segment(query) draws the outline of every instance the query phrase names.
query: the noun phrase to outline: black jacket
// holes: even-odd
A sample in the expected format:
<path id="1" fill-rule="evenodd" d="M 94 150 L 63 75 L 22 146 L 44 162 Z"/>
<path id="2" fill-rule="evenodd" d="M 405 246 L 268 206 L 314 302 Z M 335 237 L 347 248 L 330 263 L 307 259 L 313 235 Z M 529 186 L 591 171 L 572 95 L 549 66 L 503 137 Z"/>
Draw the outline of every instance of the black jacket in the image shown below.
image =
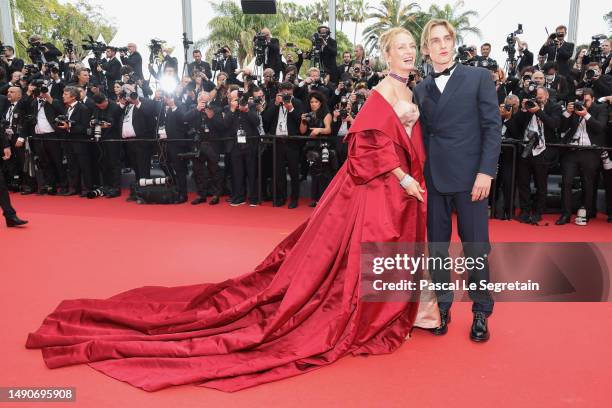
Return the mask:
<path id="1" fill-rule="evenodd" d="M 607 107 L 604 105 L 597 105 L 595 104 L 588 110 L 591 116 L 586 122 L 587 133 L 592 145 L 603 146 L 605 145 L 607 121 L 608 117 Z M 566 132 L 562 141 L 564 143 L 570 143 L 577 130 L 582 118 L 574 114 L 573 114 L 568 118 L 562 117 L 560 129 L 561 132 Z"/>
<path id="2" fill-rule="evenodd" d="M 517 71 L 517 76 L 524 68 L 533 66 L 534 56 L 532 52 L 527 49 L 523 51 L 523 54 L 521 58 L 519 55 L 520 60 L 518 64 Z"/>
<path id="3" fill-rule="evenodd" d="M 246 146 L 257 146 L 259 143 L 259 139 L 255 137 L 260 135 L 258 130 L 259 122 L 259 116 L 253 105 L 250 107 L 248 112 L 241 112 L 238 108 L 235 112 L 231 112 L 228 105 L 224 110 L 223 116 L 224 124 L 224 136 L 232 138 L 226 145 L 226 149 L 231 149 L 237 145 L 237 132 L 240 127 L 245 131 L 247 139 Z"/>
<path id="4" fill-rule="evenodd" d="M 295 109 L 291 112 L 287 112 L 287 129 L 289 137 L 299 135 L 299 128 L 301 121 L 301 115 L 305 112 L 304 107 L 301 101 L 294 97 L 292 103 Z M 282 105 L 276 106 L 273 100 L 267 107 L 262 114 L 264 128 L 267 133 L 275 135 L 278 123 L 279 116 Z"/>
<path id="5" fill-rule="evenodd" d="M 560 127 L 562 116 L 562 109 L 560 105 L 549 100 L 549 102 L 545 105 L 543 110 L 541 109 L 535 114 L 528 112 L 519 111 L 517 120 L 518 122 L 519 136 L 521 140 L 533 116 L 536 115 L 543 123 L 545 143 L 554 143 L 560 141 L 557 139 L 556 130 Z"/>
<path id="6" fill-rule="evenodd" d="M 55 47 L 52 43 L 45 43 L 40 45 L 47 48 L 47 50 L 44 54 L 44 57 L 47 62 L 58 62 L 58 57 L 62 55 L 62 52 Z M 40 55 L 40 51 L 36 48 L 28 48 L 27 52 L 31 59 L 34 64 Z"/>
<path id="7" fill-rule="evenodd" d="M 197 69 L 205 74 L 208 79 L 211 80 L 212 78 L 212 74 L 211 67 L 209 63 L 203 60 L 201 60 L 199 64 L 195 61 L 192 62 L 187 65 L 187 69 L 189 77 L 193 77 L 192 76 L 194 69 Z"/>
<path id="8" fill-rule="evenodd" d="M 567 78 L 570 74 L 570 70 L 569 61 L 573 54 L 574 48 L 574 44 L 569 42 L 564 42 L 559 49 L 554 45 L 544 44 L 539 51 L 539 55 L 547 55 L 547 62 L 552 62 L 556 61 L 559 66 L 559 73 Z"/>
<path id="9" fill-rule="evenodd" d="M 67 131 L 59 130 L 68 138 L 78 140 L 90 139 L 87 133 L 90 126 L 91 113 L 88 107 L 81 102 L 77 102 L 69 119 L 73 122 Z M 68 114 L 69 107 L 65 106 L 66 117 Z"/>
<path id="10" fill-rule="evenodd" d="M 132 116 L 132 124 L 137 138 L 156 139 L 157 119 L 159 104 L 152 100 L 140 98 L 141 104 L 137 109 L 134 105 L 131 109 L 134 109 Z M 123 114 L 125 113 L 127 106 L 122 109 Z"/>
<path id="11" fill-rule="evenodd" d="M 279 79 L 280 74 L 283 70 L 283 65 L 280 50 L 280 44 L 278 38 L 271 38 L 268 44 L 267 49 L 267 60 L 264 61 L 264 69 L 271 68 L 275 71 L 274 78 Z"/>
<path id="12" fill-rule="evenodd" d="M 51 104 L 45 101 L 42 107 L 44 111 L 45 116 L 47 120 L 54 130 L 54 131 L 58 131 L 54 119 L 59 115 L 65 114 L 65 109 L 64 105 L 62 101 L 58 99 L 53 99 Z M 32 98 L 29 102 L 29 113 L 33 118 L 31 125 L 30 133 L 35 136 L 35 129 L 37 122 L 38 111 L 39 109 L 38 98 Z"/>
<path id="13" fill-rule="evenodd" d="M 92 118 L 111 123 L 111 127 L 102 129 L 102 140 L 116 140 L 121 139 L 122 119 L 122 110 L 120 106 L 114 102 L 110 101 L 109 102 L 107 109 L 103 110 L 96 107 L 93 111 Z"/>
<path id="14" fill-rule="evenodd" d="M 141 79 L 144 79 L 142 68 L 142 58 L 140 53 L 136 52 L 125 57 L 121 57 L 121 62 L 122 60 L 123 65 L 127 65 L 131 67 L 136 75 Z"/>

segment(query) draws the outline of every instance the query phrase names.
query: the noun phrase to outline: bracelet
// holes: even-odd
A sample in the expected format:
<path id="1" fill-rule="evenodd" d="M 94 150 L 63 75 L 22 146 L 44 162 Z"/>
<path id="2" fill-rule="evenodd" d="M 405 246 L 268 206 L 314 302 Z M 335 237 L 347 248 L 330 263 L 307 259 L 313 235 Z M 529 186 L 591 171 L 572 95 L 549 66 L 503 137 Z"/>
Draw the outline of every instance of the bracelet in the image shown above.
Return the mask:
<path id="1" fill-rule="evenodd" d="M 414 180 L 414 178 L 410 176 L 410 175 L 406 173 L 402 179 L 400 180 L 400 184 L 405 190 Z"/>

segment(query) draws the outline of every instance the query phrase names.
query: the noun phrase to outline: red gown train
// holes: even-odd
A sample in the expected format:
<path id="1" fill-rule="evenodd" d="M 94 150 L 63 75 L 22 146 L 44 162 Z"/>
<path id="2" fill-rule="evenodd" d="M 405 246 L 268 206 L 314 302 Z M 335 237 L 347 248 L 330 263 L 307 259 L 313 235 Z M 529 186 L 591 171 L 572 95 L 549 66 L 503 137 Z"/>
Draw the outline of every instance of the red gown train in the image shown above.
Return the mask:
<path id="1" fill-rule="evenodd" d="M 104 300 L 88 299 L 64 300 L 44 321 L 39 329 L 28 336 L 26 348 L 42 348 L 43 359 L 49 368 L 85 363 L 107 375 L 148 391 L 152 391 L 179 384 L 194 384 L 226 391 L 233 391 L 307 372 L 331 363 L 348 354 L 381 354 L 393 352 L 403 343 L 415 320 L 419 303 L 366 303 L 359 299 L 360 242 L 424 242 L 426 230 L 426 205 L 407 195 L 389 171 L 400 166 L 424 186 L 423 171 L 424 151 L 419 123 L 415 125 L 409 138 L 393 109 L 381 95 L 374 90 L 346 137 L 349 144 L 348 158 L 331 183 L 311 216 L 276 247 L 253 272 L 218 283 L 175 287 L 144 287 L 128 291 Z"/>

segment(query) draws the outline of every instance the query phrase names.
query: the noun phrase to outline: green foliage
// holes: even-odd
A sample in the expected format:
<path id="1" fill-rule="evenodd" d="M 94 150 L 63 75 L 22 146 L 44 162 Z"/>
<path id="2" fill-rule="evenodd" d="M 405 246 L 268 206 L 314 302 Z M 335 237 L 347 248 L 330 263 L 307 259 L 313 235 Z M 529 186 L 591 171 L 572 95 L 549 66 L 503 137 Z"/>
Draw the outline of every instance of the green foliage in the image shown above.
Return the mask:
<path id="1" fill-rule="evenodd" d="M 77 56 L 82 59 L 87 53 L 82 51 L 79 46 L 89 34 L 95 39 L 101 34 L 105 41 L 110 41 L 116 32 L 116 28 L 103 15 L 103 10 L 88 3 L 84 0 L 80 0 L 70 3 L 62 4 L 55 0 L 10 0 L 12 8 L 15 31 L 16 53 L 23 58 L 27 58 L 26 50 L 28 46 L 27 41 L 30 35 L 37 34 L 41 36 L 44 42 L 52 42 L 61 50 L 63 50 L 62 43 L 63 39 L 71 39 L 77 46 Z"/>

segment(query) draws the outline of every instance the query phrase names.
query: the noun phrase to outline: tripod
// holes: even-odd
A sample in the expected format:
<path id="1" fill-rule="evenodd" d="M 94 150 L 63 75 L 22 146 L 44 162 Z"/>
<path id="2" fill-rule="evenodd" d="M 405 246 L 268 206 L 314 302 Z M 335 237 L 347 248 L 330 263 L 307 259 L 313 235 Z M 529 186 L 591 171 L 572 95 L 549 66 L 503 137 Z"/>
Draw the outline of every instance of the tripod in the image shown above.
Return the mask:
<path id="1" fill-rule="evenodd" d="M 185 76 L 185 72 L 188 66 L 188 52 L 190 45 L 194 45 L 194 42 L 189 40 L 187 37 L 187 33 L 185 31 L 182 35 L 183 37 L 184 57 L 183 69 L 182 70 L 181 79 Z"/>

